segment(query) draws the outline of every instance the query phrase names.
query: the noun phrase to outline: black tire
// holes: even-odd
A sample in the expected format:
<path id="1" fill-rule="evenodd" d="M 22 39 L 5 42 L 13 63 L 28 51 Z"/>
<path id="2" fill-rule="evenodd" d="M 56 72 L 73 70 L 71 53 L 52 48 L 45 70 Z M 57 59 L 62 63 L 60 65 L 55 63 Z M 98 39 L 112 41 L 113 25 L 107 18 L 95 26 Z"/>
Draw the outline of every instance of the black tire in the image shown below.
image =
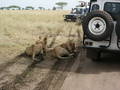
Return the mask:
<path id="1" fill-rule="evenodd" d="M 119 39 L 120 39 L 120 19 L 117 20 L 116 29 L 116 34 Z"/>
<path id="2" fill-rule="evenodd" d="M 86 17 L 84 17 L 82 25 L 83 25 L 83 29 L 84 33 L 88 38 L 93 40 L 96 41 L 100 41 L 104 40 L 110 36 L 112 32 L 114 27 L 113 20 L 111 16 L 111 15 L 104 11 L 93 11 L 89 13 L 88 13 Z M 94 18 L 100 18 L 97 20 L 103 19 L 104 20 L 106 24 L 106 28 L 105 29 L 103 33 L 102 31 L 102 33 L 98 35 L 96 33 L 96 35 L 92 33 L 89 29 L 89 25 L 90 21 Z M 100 26 L 98 23 L 95 25 L 94 24 L 95 28 L 99 29 L 100 27 Z M 97 24 L 99 25 L 97 28 Z M 94 30 L 95 32 L 95 29 Z"/>

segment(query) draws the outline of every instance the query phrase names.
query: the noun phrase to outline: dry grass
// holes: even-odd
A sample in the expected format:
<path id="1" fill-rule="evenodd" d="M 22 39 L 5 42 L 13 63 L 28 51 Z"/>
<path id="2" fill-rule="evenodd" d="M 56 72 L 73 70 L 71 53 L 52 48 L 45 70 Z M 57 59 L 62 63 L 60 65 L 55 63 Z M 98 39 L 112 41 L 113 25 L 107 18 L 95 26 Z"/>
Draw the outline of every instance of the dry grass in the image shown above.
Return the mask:
<path id="1" fill-rule="evenodd" d="M 67 23 L 63 21 L 63 15 L 69 13 L 69 11 L 0 11 L 0 55 L 1 53 L 0 58 L 1 60 L 1 57 L 10 57 L 10 56 L 15 54 L 24 50 L 27 45 L 34 43 L 35 40 L 38 39 L 39 34 L 41 36 L 47 35 L 52 36 L 56 35 L 57 31 L 61 31 L 60 35 L 57 39 L 56 42 L 62 43 L 63 41 L 67 40 L 67 35 L 69 34 L 69 30 L 73 29 L 72 30 L 72 34 L 75 35 L 76 35 L 76 31 L 78 28 L 81 29 L 81 27 L 76 25 L 75 23 Z M 50 41 L 53 38 L 49 38 L 49 43 Z M 81 32 L 82 34 L 82 31 Z"/>

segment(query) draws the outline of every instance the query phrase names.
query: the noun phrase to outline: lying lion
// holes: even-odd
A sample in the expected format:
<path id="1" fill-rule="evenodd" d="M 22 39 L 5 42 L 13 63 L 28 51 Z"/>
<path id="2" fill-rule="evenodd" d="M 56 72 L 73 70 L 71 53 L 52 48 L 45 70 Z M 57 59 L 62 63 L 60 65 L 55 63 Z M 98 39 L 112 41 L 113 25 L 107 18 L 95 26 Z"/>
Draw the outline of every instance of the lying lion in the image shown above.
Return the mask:
<path id="1" fill-rule="evenodd" d="M 25 53 L 26 55 L 31 56 L 32 56 L 32 58 L 34 61 L 35 59 L 36 61 L 35 56 L 40 54 L 42 57 L 43 59 L 43 54 L 46 54 L 47 41 L 47 37 L 44 37 L 42 40 L 41 37 L 38 38 L 40 39 L 36 41 L 35 44 L 31 45 L 31 46 L 26 48 Z"/>
<path id="2" fill-rule="evenodd" d="M 50 49 L 49 50 L 51 53 L 53 57 L 63 60 L 72 58 L 73 56 L 74 58 L 75 50 L 75 43 L 74 42 L 70 40 L 71 41 L 67 41 L 67 42 L 55 47 L 56 48 Z"/>
<path id="3" fill-rule="evenodd" d="M 64 48 L 70 53 L 75 53 L 76 47 L 75 46 L 75 42 L 72 40 L 68 40 L 68 41 L 60 45 L 60 46 Z"/>

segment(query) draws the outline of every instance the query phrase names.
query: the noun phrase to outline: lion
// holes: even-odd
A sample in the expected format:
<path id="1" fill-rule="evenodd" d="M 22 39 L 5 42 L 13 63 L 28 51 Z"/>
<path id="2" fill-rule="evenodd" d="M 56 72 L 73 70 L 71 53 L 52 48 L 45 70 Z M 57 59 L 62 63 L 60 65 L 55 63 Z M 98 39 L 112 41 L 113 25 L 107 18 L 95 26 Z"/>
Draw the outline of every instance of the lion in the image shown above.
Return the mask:
<path id="1" fill-rule="evenodd" d="M 47 51 L 51 53 L 50 54 L 54 57 L 62 60 L 69 59 L 75 56 L 76 49 L 75 42 L 74 43 L 73 39 L 70 39 L 71 29 L 69 32 L 69 36 L 67 41 L 66 42 L 59 45 L 53 48 L 50 47 L 50 49 L 49 47 Z M 52 43 L 53 44 L 54 44 L 53 41 L 54 43 L 58 35 L 57 36 L 53 38 Z"/>
<path id="2" fill-rule="evenodd" d="M 76 47 L 75 46 L 75 42 L 72 41 L 74 40 L 68 40 L 68 41 L 60 45 L 60 46 L 64 48 L 70 53 L 75 53 Z"/>
<path id="3" fill-rule="evenodd" d="M 26 48 L 25 53 L 26 55 L 31 56 L 32 56 L 33 61 L 34 60 L 38 60 L 34 57 L 37 55 L 41 54 L 43 60 L 43 54 L 46 54 L 47 42 L 47 37 L 45 37 L 42 39 L 39 35 L 39 40 L 36 41 L 35 44 L 32 45 Z"/>
<path id="4" fill-rule="evenodd" d="M 67 41 L 67 42 L 61 44 L 53 48 L 48 48 L 48 52 L 50 52 L 52 56 L 58 59 L 63 60 L 70 59 L 74 57 L 75 51 L 75 43 L 71 41 Z"/>

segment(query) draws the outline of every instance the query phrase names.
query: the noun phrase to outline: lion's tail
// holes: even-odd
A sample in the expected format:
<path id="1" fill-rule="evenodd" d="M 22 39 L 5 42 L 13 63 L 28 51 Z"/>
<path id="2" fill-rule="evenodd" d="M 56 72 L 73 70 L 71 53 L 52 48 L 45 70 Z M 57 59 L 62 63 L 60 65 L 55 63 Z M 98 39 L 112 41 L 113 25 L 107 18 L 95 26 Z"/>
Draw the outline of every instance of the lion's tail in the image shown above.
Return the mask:
<path id="1" fill-rule="evenodd" d="M 71 54 L 68 56 L 57 56 L 57 59 L 62 60 L 66 60 L 74 58 L 73 57 L 73 55 Z"/>

